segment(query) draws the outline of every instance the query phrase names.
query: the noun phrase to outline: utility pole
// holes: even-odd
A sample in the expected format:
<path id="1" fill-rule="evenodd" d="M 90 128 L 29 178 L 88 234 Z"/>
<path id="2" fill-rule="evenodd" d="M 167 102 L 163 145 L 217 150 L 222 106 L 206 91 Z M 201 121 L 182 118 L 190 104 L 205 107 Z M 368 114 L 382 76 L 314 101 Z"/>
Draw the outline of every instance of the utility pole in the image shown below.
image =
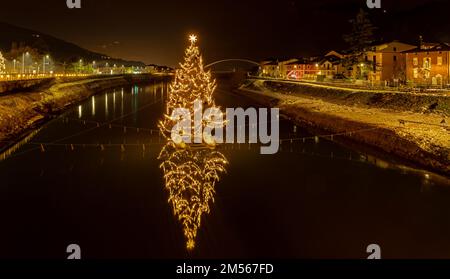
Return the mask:
<path id="1" fill-rule="evenodd" d="M 47 55 L 43 57 L 43 73 L 45 76 L 46 59 L 49 59 L 49 55 Z"/>
<path id="2" fill-rule="evenodd" d="M 24 52 L 22 56 L 23 56 L 22 59 L 23 57 L 22 62 L 22 74 L 25 74 L 25 56 L 28 56 L 29 54 L 29 52 L 24 53 L 26 52 Z"/>

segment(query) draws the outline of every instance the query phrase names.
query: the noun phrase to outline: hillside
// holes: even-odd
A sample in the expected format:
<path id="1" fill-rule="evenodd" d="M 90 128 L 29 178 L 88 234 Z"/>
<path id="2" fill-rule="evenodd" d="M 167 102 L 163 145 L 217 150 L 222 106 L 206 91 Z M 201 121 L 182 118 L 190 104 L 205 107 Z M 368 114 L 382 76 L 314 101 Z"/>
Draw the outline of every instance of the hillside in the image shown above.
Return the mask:
<path id="1" fill-rule="evenodd" d="M 50 53 L 53 59 L 57 61 L 64 62 L 77 61 L 80 59 L 84 59 L 90 61 L 99 61 L 108 60 L 112 63 L 123 64 L 127 66 L 144 66 L 144 63 L 135 61 L 128 61 L 110 57 L 104 54 L 93 52 L 76 45 L 40 32 L 15 26 L 4 22 L 0 22 L 0 50 L 4 53 L 9 52 L 14 44 L 18 47 L 30 47 L 35 49 L 42 53 Z"/>

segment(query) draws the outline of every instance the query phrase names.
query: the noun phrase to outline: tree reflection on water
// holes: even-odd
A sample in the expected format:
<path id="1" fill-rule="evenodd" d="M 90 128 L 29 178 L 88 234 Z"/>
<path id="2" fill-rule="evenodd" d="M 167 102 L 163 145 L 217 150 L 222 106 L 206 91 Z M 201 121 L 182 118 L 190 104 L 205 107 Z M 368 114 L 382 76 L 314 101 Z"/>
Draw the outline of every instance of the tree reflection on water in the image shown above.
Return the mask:
<path id="1" fill-rule="evenodd" d="M 226 172 L 226 167 L 228 162 L 225 156 L 217 150 L 204 147 L 197 147 L 179 148 L 170 140 L 163 148 L 158 158 L 163 161 L 160 166 L 164 173 L 165 186 L 169 193 L 169 204 L 172 205 L 174 214 L 181 223 L 186 241 L 187 250 L 194 250 L 197 233 L 201 225 L 201 219 L 203 215 L 210 213 L 210 204 L 214 203 L 215 185 L 220 179 L 220 175 Z"/>

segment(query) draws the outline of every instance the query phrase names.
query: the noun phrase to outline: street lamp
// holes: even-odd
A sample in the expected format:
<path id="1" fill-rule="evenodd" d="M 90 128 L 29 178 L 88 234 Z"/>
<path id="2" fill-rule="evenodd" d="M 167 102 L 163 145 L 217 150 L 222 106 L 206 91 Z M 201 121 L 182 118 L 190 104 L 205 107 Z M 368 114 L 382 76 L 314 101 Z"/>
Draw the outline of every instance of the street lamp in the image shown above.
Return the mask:
<path id="1" fill-rule="evenodd" d="M 25 74 L 25 56 L 29 56 L 29 52 L 25 52 L 27 53 L 23 53 L 22 58 L 22 74 Z"/>
<path id="2" fill-rule="evenodd" d="M 96 74 L 95 65 L 96 67 L 96 61 L 93 61 L 92 64 L 92 74 Z"/>
<path id="3" fill-rule="evenodd" d="M 45 69 L 46 63 L 46 59 L 49 59 L 50 58 L 49 55 L 47 55 L 43 57 L 43 73 L 45 76 Z"/>
<path id="4" fill-rule="evenodd" d="M 83 64 L 83 60 L 81 59 L 80 58 L 79 65 L 80 63 L 79 69 L 79 73 L 81 73 Z"/>

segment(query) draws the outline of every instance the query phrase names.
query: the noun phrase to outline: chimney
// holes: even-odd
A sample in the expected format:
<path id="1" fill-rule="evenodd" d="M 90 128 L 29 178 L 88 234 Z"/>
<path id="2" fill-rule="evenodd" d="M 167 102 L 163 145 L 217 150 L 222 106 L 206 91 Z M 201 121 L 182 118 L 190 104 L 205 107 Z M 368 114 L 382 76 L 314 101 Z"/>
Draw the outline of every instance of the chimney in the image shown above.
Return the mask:
<path id="1" fill-rule="evenodd" d="M 419 49 L 423 49 L 423 37 L 421 34 L 419 37 Z"/>

